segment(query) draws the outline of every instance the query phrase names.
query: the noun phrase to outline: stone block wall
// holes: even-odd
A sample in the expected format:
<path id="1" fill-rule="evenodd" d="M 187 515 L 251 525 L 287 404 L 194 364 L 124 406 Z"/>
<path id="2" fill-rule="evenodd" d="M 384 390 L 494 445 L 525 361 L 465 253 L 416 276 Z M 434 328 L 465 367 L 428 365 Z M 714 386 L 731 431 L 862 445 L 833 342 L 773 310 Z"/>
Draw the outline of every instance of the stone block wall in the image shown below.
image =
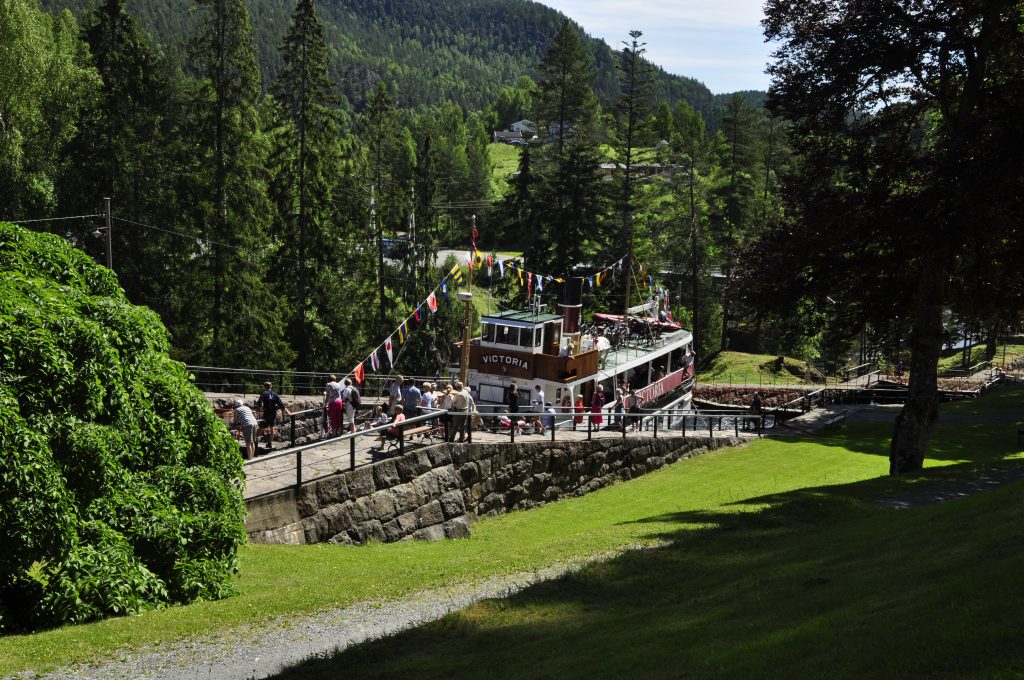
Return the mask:
<path id="1" fill-rule="evenodd" d="M 548 442 L 481 444 L 441 444 L 411 452 L 275 494 L 250 501 L 246 525 L 251 542 L 307 544 L 324 542 L 358 544 L 371 540 L 390 542 L 409 538 L 430 540 L 467 537 L 471 518 L 536 507 L 555 500 L 587 494 L 614 483 L 635 478 L 676 461 L 739 442 L 732 439 L 690 439 L 676 437 L 663 439 L 633 438 L 584 442 Z"/>

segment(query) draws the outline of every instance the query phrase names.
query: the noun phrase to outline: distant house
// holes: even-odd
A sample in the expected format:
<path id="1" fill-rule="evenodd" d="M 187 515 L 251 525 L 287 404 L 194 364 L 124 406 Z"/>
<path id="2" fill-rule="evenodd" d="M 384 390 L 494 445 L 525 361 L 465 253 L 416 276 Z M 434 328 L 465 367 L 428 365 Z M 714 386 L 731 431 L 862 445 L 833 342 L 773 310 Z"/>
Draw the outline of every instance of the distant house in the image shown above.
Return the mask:
<path id="1" fill-rule="evenodd" d="M 523 140 L 523 133 L 520 131 L 514 131 L 507 130 L 503 131 L 493 131 L 493 141 L 496 143 L 514 143 L 514 140 Z"/>
<path id="2" fill-rule="evenodd" d="M 531 136 L 536 133 L 536 125 L 531 121 L 524 119 L 513 123 L 509 126 L 508 130 L 515 132 L 523 133 L 525 138 L 527 133 Z"/>

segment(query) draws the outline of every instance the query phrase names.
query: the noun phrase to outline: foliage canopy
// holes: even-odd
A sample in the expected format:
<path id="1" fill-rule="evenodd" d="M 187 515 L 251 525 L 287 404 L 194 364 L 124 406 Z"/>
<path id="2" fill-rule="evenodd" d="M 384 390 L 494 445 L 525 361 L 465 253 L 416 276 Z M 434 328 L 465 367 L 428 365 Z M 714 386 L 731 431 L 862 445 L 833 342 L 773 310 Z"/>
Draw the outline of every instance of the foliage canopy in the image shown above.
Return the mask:
<path id="1" fill-rule="evenodd" d="M 164 604 L 219 598 L 230 593 L 238 548 L 244 539 L 242 495 L 232 481 L 241 476 L 241 460 L 235 443 L 200 392 L 193 387 L 183 365 L 168 358 L 168 335 L 154 312 L 129 304 L 112 273 L 60 238 L 0 222 L 0 451 L 0 604 L 0 631 L 31 629 L 136 612 Z"/>

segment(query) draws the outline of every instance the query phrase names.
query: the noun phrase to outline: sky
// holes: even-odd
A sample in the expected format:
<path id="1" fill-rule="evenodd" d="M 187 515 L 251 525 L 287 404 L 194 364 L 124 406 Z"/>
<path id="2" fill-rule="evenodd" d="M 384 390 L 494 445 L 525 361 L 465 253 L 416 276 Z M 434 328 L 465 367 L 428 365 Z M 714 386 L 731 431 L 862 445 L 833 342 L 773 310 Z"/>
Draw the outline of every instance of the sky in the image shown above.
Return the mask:
<path id="1" fill-rule="evenodd" d="M 764 41 L 761 26 L 763 0 L 539 0 L 544 4 L 560 11 L 582 26 L 591 36 L 603 39 L 615 49 L 620 49 L 630 30 L 642 30 L 649 60 L 671 73 L 690 77 L 702 82 L 715 94 L 752 89 L 767 90 L 768 78 L 764 72 L 771 48 Z"/>

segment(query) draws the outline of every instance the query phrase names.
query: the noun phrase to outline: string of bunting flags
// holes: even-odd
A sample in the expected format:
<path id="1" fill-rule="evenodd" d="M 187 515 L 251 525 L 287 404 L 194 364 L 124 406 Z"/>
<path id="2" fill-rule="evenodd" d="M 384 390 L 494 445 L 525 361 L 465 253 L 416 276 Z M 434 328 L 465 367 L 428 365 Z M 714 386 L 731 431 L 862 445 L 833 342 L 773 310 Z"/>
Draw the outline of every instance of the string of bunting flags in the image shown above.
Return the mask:
<path id="1" fill-rule="evenodd" d="M 475 249 L 467 254 L 466 262 L 470 270 L 482 268 L 486 264 L 489 278 L 493 278 L 493 273 L 496 268 L 500 278 L 515 276 L 521 286 L 525 286 L 528 298 L 532 296 L 534 287 L 541 293 L 546 285 L 564 283 L 567 278 L 581 279 L 591 290 L 607 285 L 609 277 L 614 277 L 623 270 L 625 263 L 630 259 L 638 266 L 643 289 L 651 291 L 651 296 L 663 297 L 667 310 L 669 299 L 667 289 L 656 286 L 653 278 L 633 254 L 624 256 L 614 263 L 591 275 L 577 277 L 553 276 L 541 274 L 527 270 L 514 258 L 500 259 L 492 254 L 483 255 Z M 466 283 L 460 264 L 456 263 L 428 295 L 369 356 L 357 365 L 350 373 L 360 385 L 364 382 L 367 368 L 375 373 L 384 372 L 382 350 L 388 361 L 388 371 L 394 368 L 396 339 L 399 347 L 408 341 L 413 330 L 439 309 L 438 294 L 442 297 L 447 305 L 451 306 L 449 284 L 457 288 Z"/>
<path id="2" fill-rule="evenodd" d="M 395 357 L 395 349 L 408 341 L 413 330 L 427 320 L 429 314 L 435 314 L 439 308 L 438 296 L 440 296 L 450 308 L 449 282 L 456 288 L 464 284 L 464 278 L 459 264 L 456 264 L 433 290 L 429 294 L 398 326 L 387 338 L 370 353 L 368 357 L 358 364 L 350 373 L 360 385 L 364 382 L 367 368 L 376 373 L 384 372 L 383 359 L 380 354 L 382 350 L 388 361 L 388 371 L 394 367 Z"/>
<path id="3" fill-rule="evenodd" d="M 573 277 L 544 275 L 527 270 L 521 266 L 518 260 L 513 258 L 501 259 L 490 253 L 485 255 L 474 249 L 466 254 L 465 261 L 470 270 L 479 269 L 486 265 L 489 278 L 493 279 L 494 269 L 498 270 L 499 278 L 505 278 L 507 269 L 516 276 L 521 286 L 525 284 L 529 297 L 535 285 L 538 292 L 542 292 L 545 284 L 555 283 L 561 284 L 568 278 L 582 279 L 590 290 L 607 285 L 609 276 L 614 277 L 623 270 L 624 264 L 631 259 L 638 267 L 641 275 L 640 279 L 644 289 L 656 289 L 658 293 L 668 293 L 665 289 L 656 287 L 654 279 L 634 255 L 625 255 L 615 262 L 595 273 L 587 276 Z"/>

